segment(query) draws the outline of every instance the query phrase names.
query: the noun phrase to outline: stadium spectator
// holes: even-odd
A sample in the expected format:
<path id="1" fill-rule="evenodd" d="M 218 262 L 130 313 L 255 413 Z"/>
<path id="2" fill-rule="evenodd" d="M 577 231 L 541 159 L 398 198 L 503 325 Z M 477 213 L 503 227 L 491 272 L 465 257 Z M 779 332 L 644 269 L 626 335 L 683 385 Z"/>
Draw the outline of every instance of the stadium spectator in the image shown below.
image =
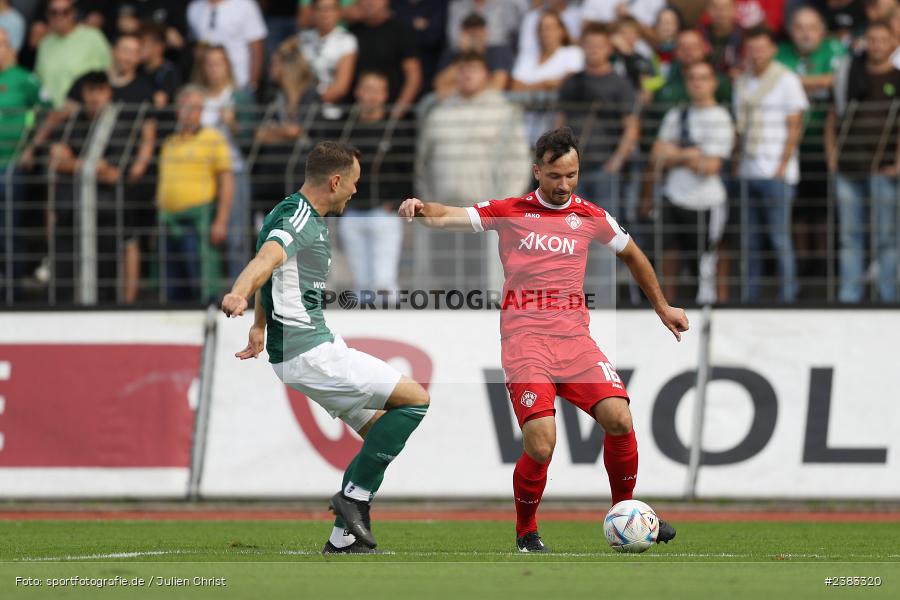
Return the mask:
<path id="1" fill-rule="evenodd" d="M 112 53 L 112 63 L 106 71 L 106 84 L 111 87 L 114 102 L 126 103 L 121 118 L 133 123 L 141 109 L 140 104 L 153 101 L 154 89 L 151 81 L 138 71 L 141 54 L 141 39 L 133 34 L 123 34 L 118 39 Z M 80 89 L 87 74 L 76 79 L 67 92 L 64 104 L 59 110 L 52 111 L 40 125 L 32 140 L 22 154 L 21 162 L 28 167 L 32 164 L 35 151 L 45 144 L 53 131 L 78 110 L 83 97 Z M 143 127 L 142 144 L 142 168 L 146 167 L 152 153 L 148 148 L 152 148 L 155 129 L 155 121 L 152 114 Z M 95 71 L 88 72 L 95 79 Z M 144 175 L 142 170 L 138 178 Z"/>
<path id="2" fill-rule="evenodd" d="M 610 61 L 613 50 L 609 29 L 605 25 L 593 23 L 586 26 L 582 36 L 585 65 L 583 70 L 565 79 L 560 89 L 559 100 L 562 120 L 571 127 L 582 142 L 581 159 L 582 173 L 578 187 L 586 199 L 605 206 L 614 214 L 621 214 L 621 209 L 617 204 L 624 188 L 622 174 L 637 145 L 639 130 L 638 110 L 639 106 L 635 90 L 627 79 L 615 72 Z"/>
<path id="3" fill-rule="evenodd" d="M 102 302 L 116 302 L 120 292 L 125 302 L 132 302 L 136 297 L 139 259 L 137 233 L 134 229 L 134 205 L 128 205 L 121 215 L 117 209 L 116 186 L 126 181 L 129 159 L 124 153 L 134 121 L 120 118 L 113 106 L 113 91 L 106 73 L 94 70 L 82 76 L 78 87 L 80 109 L 71 121 L 56 128 L 54 141 L 49 148 L 49 165 L 55 175 L 54 211 L 50 216 L 51 231 L 55 239 L 55 270 L 58 301 L 65 302 L 75 300 L 75 281 L 82 259 L 76 249 L 76 206 L 84 192 L 84 181 L 91 181 L 87 171 L 93 167 L 97 205 L 96 228 L 98 299 Z M 100 153 L 95 157 L 89 150 L 99 149 Z M 123 278 L 119 277 L 121 259 Z M 118 245 L 121 233 L 123 246 Z"/>
<path id="4" fill-rule="evenodd" d="M 141 29 L 142 50 L 141 61 L 141 73 L 151 81 L 154 88 L 153 101 L 156 108 L 161 109 L 169 105 L 173 102 L 182 81 L 181 73 L 177 66 L 166 58 L 166 30 L 164 26 L 153 22 L 148 22 Z"/>
<path id="5" fill-rule="evenodd" d="M 836 173 L 835 183 L 837 199 L 840 240 L 839 262 L 840 280 L 839 301 L 851 303 L 862 302 L 864 293 L 866 233 L 872 236 L 878 264 L 878 299 L 883 302 L 898 301 L 897 286 L 897 197 L 900 156 L 897 113 L 900 103 L 900 70 L 892 64 L 891 55 L 898 46 L 898 37 L 887 23 L 882 21 L 869 24 L 865 36 L 866 52 L 847 62 L 836 78 L 834 111 L 829 114 L 826 141 L 829 169 Z M 839 149 L 836 145 L 837 130 L 843 132 L 843 144 Z M 874 230 L 868 229 L 870 223 L 875 225 Z"/>
<path id="6" fill-rule="evenodd" d="M 319 99 L 315 86 L 315 75 L 300 49 L 299 42 L 296 37 L 284 41 L 272 56 L 270 64 L 269 80 L 275 87 L 273 102 L 274 109 L 269 120 L 264 122 L 256 129 L 255 136 L 259 146 L 259 153 L 255 160 L 256 177 L 253 188 L 253 198 L 259 199 L 258 212 L 267 213 L 271 208 L 272 199 L 281 197 L 296 190 L 287 190 L 285 176 L 289 161 L 299 138 L 304 134 L 303 126 L 309 116 L 309 111 L 318 105 Z"/>
<path id="7" fill-rule="evenodd" d="M 784 24 L 785 8 L 785 0 L 736 0 L 736 24 L 744 30 L 764 25 L 776 35 L 781 32 Z"/>
<path id="8" fill-rule="evenodd" d="M 684 264 L 701 277 L 697 295 L 697 303 L 710 303 L 717 300 L 712 276 L 716 273 L 717 251 L 727 219 L 727 193 L 721 177 L 723 166 L 731 156 L 734 143 L 734 127 L 728 110 L 716 103 L 715 90 L 718 83 L 713 67 L 706 61 L 691 66 L 685 74 L 687 89 L 691 99 L 690 105 L 672 108 L 666 113 L 651 155 L 651 168 L 665 168 L 666 172 L 662 187 L 662 221 L 665 225 L 663 241 L 664 252 L 662 266 L 666 295 L 670 298 L 678 298 L 678 277 Z M 650 193 L 644 193 L 642 211 L 646 216 L 652 207 Z"/>
<path id="9" fill-rule="evenodd" d="M 141 35 L 145 25 L 154 24 L 162 28 L 166 58 L 186 72 L 190 69 L 190 53 L 186 51 L 186 40 L 188 36 L 188 29 L 184 0 L 126 0 L 115 2 L 101 0 L 87 3 L 78 2 L 78 8 L 89 13 L 92 24 L 102 30 L 108 39 L 114 41 L 123 33 Z"/>
<path id="10" fill-rule="evenodd" d="M 659 12 L 666 4 L 665 0 L 584 0 L 582 7 L 582 13 L 584 21 L 589 21 L 605 23 L 614 23 L 618 18 L 631 15 L 647 27 L 652 27 L 655 23 Z"/>
<path id="11" fill-rule="evenodd" d="M 864 33 L 866 17 L 862 2 L 855 0 L 817 0 L 816 6 L 824 16 L 829 33 L 837 38 L 848 47 Z"/>
<path id="12" fill-rule="evenodd" d="M 113 94 L 113 101 L 134 105 L 153 101 L 155 89 L 151 80 L 140 72 L 140 67 L 142 55 L 142 41 L 138 34 L 120 34 L 112 50 L 112 63 L 107 73 Z M 79 78 L 72 85 L 67 95 L 67 100 L 77 105 L 81 100 L 80 86 L 83 78 Z M 135 106 L 129 108 L 132 112 L 131 118 L 137 117 L 133 111 Z"/>
<path id="13" fill-rule="evenodd" d="M 0 28 L 5 31 L 9 42 L 13 50 L 14 54 L 18 53 L 24 43 L 26 31 L 26 22 L 22 14 L 11 5 L 9 0 L 0 0 Z"/>
<path id="14" fill-rule="evenodd" d="M 733 78 L 739 75 L 743 37 L 741 28 L 736 24 L 736 7 L 735 0 L 708 0 L 707 9 L 708 23 L 700 27 L 709 47 L 709 59 L 718 74 Z"/>
<path id="15" fill-rule="evenodd" d="M 123 136 L 119 143 L 123 143 L 130 138 L 130 130 L 140 121 L 140 135 L 136 146 L 137 152 L 125 176 L 128 187 L 128 196 L 125 200 L 125 207 L 129 215 L 130 236 L 124 257 L 124 303 L 131 303 L 137 299 L 140 273 L 141 242 L 146 242 L 154 228 L 155 212 L 152 207 L 153 201 L 153 184 L 149 177 L 156 174 L 150 170 L 155 153 L 158 125 L 155 112 L 149 104 L 153 103 L 155 88 L 152 81 L 139 71 L 142 48 L 141 38 L 136 34 L 119 34 L 113 49 L 113 63 L 107 74 L 111 89 L 113 102 L 122 103 L 117 119 L 118 135 Z M 74 83 L 67 97 L 71 109 L 79 103 L 80 88 L 83 83 L 83 76 Z"/>
<path id="16" fill-rule="evenodd" d="M 701 20 L 707 8 L 708 0 L 670 0 L 666 3 L 677 10 L 681 16 L 683 27 L 688 28 L 696 28 L 701 24 Z"/>
<path id="17" fill-rule="evenodd" d="M 438 64 L 446 46 L 447 4 L 445 0 L 392 0 L 391 5 L 395 16 L 414 31 L 419 58 L 422 64 L 423 80 L 422 94 L 431 91 L 431 86 L 438 69 Z"/>
<path id="18" fill-rule="evenodd" d="M 457 94 L 436 104 L 425 119 L 420 132 L 416 157 L 416 191 L 422 197 L 457 206 L 470 205 L 473 198 L 505 198 L 521 193 L 529 183 L 529 150 L 520 109 L 509 101 L 499 92 L 490 88 L 490 74 L 483 55 L 468 52 L 458 58 L 459 90 Z"/>
<path id="19" fill-rule="evenodd" d="M 900 40 L 900 4 L 893 10 L 890 20 L 891 26 L 895 35 Z M 900 46 L 894 52 L 892 56 L 892 61 L 895 67 L 900 68 Z"/>
<path id="20" fill-rule="evenodd" d="M 354 77 L 358 54 L 357 39 L 340 24 L 340 5 L 338 0 L 314 0 L 312 17 L 314 28 L 302 31 L 299 35 L 300 46 L 306 61 L 313 68 L 317 81 L 316 88 L 321 99 L 326 104 L 323 108 L 324 116 L 330 119 L 339 119 L 342 115 L 342 110 L 337 104 L 343 101 L 350 92 Z"/>
<path id="21" fill-rule="evenodd" d="M 242 147 L 252 135 L 255 108 L 250 94 L 238 88 L 226 48 L 218 46 L 202 49 L 199 58 L 197 74 L 193 82 L 206 92 L 201 119 L 201 126 L 217 130 L 228 143 L 230 155 L 230 165 L 234 183 L 230 206 L 229 228 L 226 243 L 226 274 L 233 279 L 238 275 L 246 262 L 250 253 L 249 234 L 250 195 L 248 174 L 246 170 Z"/>
<path id="22" fill-rule="evenodd" d="M 864 5 L 868 23 L 882 21 L 890 24 L 896 36 L 900 37 L 900 0 L 865 0 Z M 895 51 L 892 57 L 893 63 L 896 67 L 900 68 L 900 46 Z"/>
<path id="23" fill-rule="evenodd" d="M 258 5 L 252 0 L 193 0 L 188 7 L 187 20 L 194 39 L 202 46 L 221 46 L 225 48 L 232 67 L 236 87 L 242 90 L 255 91 L 259 88 L 264 62 L 264 41 L 267 35 L 267 30 Z"/>
<path id="24" fill-rule="evenodd" d="M 828 196 L 827 167 L 823 157 L 824 122 L 827 114 L 826 106 L 832 101 L 834 71 L 847 53 L 845 48 L 838 40 L 826 36 L 825 22 L 820 13 L 813 8 L 806 6 L 795 10 L 790 20 L 790 40 L 780 43 L 776 59 L 799 75 L 805 91 L 813 107 L 806 115 L 799 153 L 800 176 L 793 215 L 793 232 L 800 274 L 826 273 L 824 260 L 827 238 L 824 234 L 827 214 L 825 200 Z"/>
<path id="25" fill-rule="evenodd" d="M 774 34 L 763 26 L 746 30 L 744 47 L 749 69 L 736 81 L 733 103 L 740 143 L 739 175 L 741 179 L 743 224 L 745 235 L 744 250 L 747 254 L 748 284 L 744 291 L 744 301 L 760 301 L 764 260 L 763 249 L 767 239 L 774 252 L 780 278 L 780 301 L 788 303 L 794 301 L 797 295 L 796 267 L 791 232 L 791 209 L 799 174 L 797 150 L 801 135 L 803 114 L 810 107 L 800 78 L 786 67 L 774 60 L 777 50 Z"/>
<path id="26" fill-rule="evenodd" d="M 411 171 L 411 149 L 403 148 L 403 135 L 395 131 L 397 120 L 391 118 L 387 104 L 388 96 L 388 79 L 383 73 L 369 72 L 361 75 L 354 92 L 357 102 L 353 120 L 346 126 L 349 133 L 348 143 L 361 151 L 361 175 L 357 185 L 357 192 L 339 220 L 342 244 L 348 260 L 356 289 L 395 292 L 398 288 L 398 268 L 403 236 L 403 222 L 395 214 L 401 201 L 411 194 L 411 187 L 403 177 Z"/>
<path id="27" fill-rule="evenodd" d="M 65 101 L 66 95 L 75 80 L 84 73 L 95 70 L 106 70 L 111 64 L 111 53 L 109 45 L 101 32 L 90 26 L 79 24 L 73 0 L 51 0 L 48 5 L 47 14 L 51 31 L 41 41 L 38 47 L 35 72 L 40 79 L 49 98 L 55 108 L 61 108 Z"/>
<path id="28" fill-rule="evenodd" d="M 265 42 L 266 56 L 272 56 L 280 45 L 283 42 L 296 33 L 299 25 L 300 7 L 298 0 L 259 0 L 260 7 L 265 19 L 267 33 Z"/>
<path id="29" fill-rule="evenodd" d="M 447 41 L 451 48 L 456 49 L 462 22 L 469 14 L 476 13 L 485 18 L 487 24 L 489 44 L 510 46 L 515 43 L 516 35 L 520 28 L 524 14 L 523 7 L 510 0 L 451 0 L 448 6 Z"/>
<path id="30" fill-rule="evenodd" d="M 675 60 L 663 85 L 654 96 L 654 102 L 668 109 L 671 105 L 690 102 L 684 79 L 684 72 L 693 65 L 705 60 L 707 48 L 701 33 L 697 30 L 683 30 L 678 35 L 675 56 Z M 731 102 L 731 83 L 726 74 L 717 73 L 718 85 L 716 92 L 717 102 L 727 105 Z"/>
<path id="31" fill-rule="evenodd" d="M 40 85 L 36 77 L 25 69 L 17 65 L 15 49 L 6 30 L 0 26 L 0 88 L 3 92 L 0 96 L 0 174 L 4 175 L 0 180 L 0 206 L 5 207 L 0 212 L 0 280 L 5 286 L 15 286 L 23 271 L 22 261 L 19 256 L 21 248 L 18 230 L 21 210 L 17 204 L 21 199 L 22 183 L 16 172 L 8 169 L 22 140 L 35 118 L 34 109 L 40 105 Z M 7 243 L 9 239 L 13 256 L 7 255 Z M 12 219 L 7 223 L 7 211 Z M 5 236 L 9 233 L 11 240 Z"/>
<path id="32" fill-rule="evenodd" d="M 898 0 L 863 0 L 863 4 L 866 17 L 868 23 L 879 21 L 888 21 L 892 18 L 894 11 L 900 3 Z"/>
<path id="33" fill-rule="evenodd" d="M 674 10 L 670 8 L 663 8 L 657 15 L 653 30 L 654 49 L 659 66 L 659 71 L 664 79 L 668 77 L 676 52 L 679 34 L 682 30 L 680 15 Z"/>
<path id="34" fill-rule="evenodd" d="M 540 54 L 533 56 L 519 55 L 513 67 L 511 89 L 515 91 L 534 92 L 558 92 L 565 78 L 584 69 L 584 54 L 581 48 L 572 44 L 565 27 L 558 13 L 549 11 L 543 14 L 539 22 Z M 550 128 L 552 118 L 551 113 L 541 110 L 539 98 L 525 116 L 529 142 L 534 143 L 543 132 Z"/>
<path id="35" fill-rule="evenodd" d="M 422 69 L 417 53 L 415 34 L 406 24 L 391 16 L 389 0 L 358 0 L 361 21 L 351 27 L 351 32 L 358 39 L 359 53 L 356 69 L 357 77 L 361 73 L 379 69 L 389 77 L 390 91 L 389 101 L 394 104 L 394 111 L 399 114 L 405 112 L 418 96 L 422 83 Z"/>
<path id="36" fill-rule="evenodd" d="M 360 19 L 360 8 L 356 0 L 340 0 L 341 14 L 341 20 L 348 24 L 357 23 Z M 298 21 L 301 29 L 305 29 L 313 27 L 313 6 L 314 0 L 299 0 L 299 12 Z"/>
<path id="37" fill-rule="evenodd" d="M 204 89 L 188 85 L 177 95 L 178 130 L 166 139 L 161 148 L 157 200 L 164 231 L 165 257 L 165 295 L 168 301 L 197 302 L 216 298 L 221 287 L 220 247 L 227 240 L 234 184 L 228 141 L 215 129 L 203 126 L 202 121 L 207 96 Z"/>
<path id="38" fill-rule="evenodd" d="M 539 23 L 541 16 L 548 10 L 558 13 L 565 26 L 571 40 L 576 43 L 580 38 L 582 31 L 581 8 L 568 0 L 544 0 L 534 3 L 538 5 L 527 12 L 521 22 L 519 30 L 517 50 L 518 56 L 525 56 L 536 57 L 540 55 Z"/>
<path id="39" fill-rule="evenodd" d="M 489 45 L 488 40 L 486 21 L 482 16 L 476 13 L 472 13 L 463 21 L 456 50 L 448 48 L 444 53 L 439 64 L 440 69 L 434 83 L 434 88 L 439 98 L 447 98 L 458 90 L 458 67 L 457 58 L 461 55 L 466 53 L 475 52 L 484 56 L 490 71 L 490 88 L 502 91 L 508 87 L 510 75 L 515 58 L 510 48 L 504 45 Z"/>
<path id="40" fill-rule="evenodd" d="M 657 74 L 657 68 L 654 62 L 654 51 L 641 37 L 639 24 L 635 18 L 629 16 L 621 18 L 612 26 L 610 39 L 615 50 L 611 60 L 614 70 L 627 78 L 635 91 L 639 93 L 643 105 L 651 99 L 654 86 L 662 83 Z"/>

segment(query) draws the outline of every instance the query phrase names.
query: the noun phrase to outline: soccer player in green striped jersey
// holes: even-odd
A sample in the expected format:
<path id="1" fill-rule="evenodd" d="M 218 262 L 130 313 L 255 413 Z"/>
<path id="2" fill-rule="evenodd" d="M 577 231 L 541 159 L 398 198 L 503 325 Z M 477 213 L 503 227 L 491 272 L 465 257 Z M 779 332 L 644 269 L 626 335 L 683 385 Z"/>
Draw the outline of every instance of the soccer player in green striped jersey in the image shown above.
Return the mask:
<path id="1" fill-rule="evenodd" d="M 255 317 L 246 347 L 235 355 L 242 360 L 257 357 L 265 346 L 276 375 L 287 385 L 302 392 L 326 409 L 335 418 L 340 418 L 364 438 L 363 447 L 345 471 L 342 489 L 331 498 L 331 506 L 338 518 L 322 553 L 369 553 L 376 547 L 369 519 L 369 504 L 380 486 L 387 466 L 401 451 L 427 411 L 430 398 L 422 386 L 379 359 L 346 346 L 341 337 L 332 333 L 324 321 L 321 299 L 331 261 L 329 234 L 324 217 L 329 214 L 341 215 L 355 191 L 360 174 L 359 151 L 337 142 L 321 142 L 313 148 L 307 159 L 305 181 L 301 189 L 278 204 L 266 217 L 257 242 L 257 255 L 248 263 L 222 302 L 222 309 L 230 318 L 242 315 L 248 306 L 248 299 L 255 295 Z"/>

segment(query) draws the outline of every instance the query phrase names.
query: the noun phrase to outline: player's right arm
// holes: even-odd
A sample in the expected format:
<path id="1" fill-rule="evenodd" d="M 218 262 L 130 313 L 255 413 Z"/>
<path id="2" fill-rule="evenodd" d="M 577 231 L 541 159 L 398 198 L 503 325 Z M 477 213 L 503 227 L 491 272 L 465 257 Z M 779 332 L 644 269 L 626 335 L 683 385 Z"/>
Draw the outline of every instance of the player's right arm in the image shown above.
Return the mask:
<path id="1" fill-rule="evenodd" d="M 466 208 L 448 206 L 437 203 L 427 203 L 417 198 L 410 198 L 403 202 L 398 211 L 400 216 L 411 222 L 415 218 L 419 218 L 425 226 L 433 228 L 464 232 L 472 232 L 476 231 L 468 212 Z"/>
<path id="2" fill-rule="evenodd" d="M 251 358 L 257 358 L 264 348 L 265 340 L 266 318 L 261 298 L 261 293 L 258 289 L 255 295 L 255 313 L 254 323 L 251 327 L 248 337 L 248 345 L 242 350 L 235 353 L 235 357 L 244 360 Z"/>
<path id="3" fill-rule="evenodd" d="M 248 305 L 248 298 L 255 293 L 271 278 L 273 271 L 288 259 L 287 253 L 282 245 L 276 241 L 270 240 L 263 244 L 257 254 L 248 264 L 237 278 L 230 293 L 226 294 L 222 302 L 222 310 L 229 317 L 242 316 Z M 257 300 L 257 311 L 262 304 Z"/>

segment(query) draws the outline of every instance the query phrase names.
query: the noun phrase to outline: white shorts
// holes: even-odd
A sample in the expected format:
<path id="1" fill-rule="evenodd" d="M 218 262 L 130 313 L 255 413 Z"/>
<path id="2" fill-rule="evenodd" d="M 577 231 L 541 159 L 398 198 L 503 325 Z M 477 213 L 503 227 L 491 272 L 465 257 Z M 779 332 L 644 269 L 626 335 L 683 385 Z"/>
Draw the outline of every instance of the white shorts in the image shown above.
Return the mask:
<path id="1" fill-rule="evenodd" d="M 340 336 L 335 336 L 334 341 L 324 343 L 304 353 L 286 361 L 271 365 L 283 383 L 303 393 L 320 405 L 334 418 L 339 418 L 356 431 L 362 428 L 375 415 L 376 411 L 382 409 L 402 376 L 398 370 L 381 360 L 370 355 L 348 347 Z"/>

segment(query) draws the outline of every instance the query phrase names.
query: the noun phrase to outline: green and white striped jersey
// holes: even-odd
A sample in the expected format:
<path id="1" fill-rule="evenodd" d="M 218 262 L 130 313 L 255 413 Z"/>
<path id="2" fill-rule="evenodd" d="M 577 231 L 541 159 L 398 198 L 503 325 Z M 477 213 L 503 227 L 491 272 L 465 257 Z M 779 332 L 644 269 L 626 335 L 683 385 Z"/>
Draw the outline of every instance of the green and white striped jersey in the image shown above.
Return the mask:
<path id="1" fill-rule="evenodd" d="M 287 254 L 288 260 L 275 270 L 261 290 L 262 303 L 265 310 L 268 334 L 266 347 L 271 363 L 284 362 L 325 342 L 333 342 L 334 336 L 326 325 L 322 309 L 322 299 L 331 262 L 331 248 L 326 222 L 299 191 L 284 199 L 267 215 L 257 241 L 257 252 L 267 241 L 274 241 L 281 245 Z"/>

